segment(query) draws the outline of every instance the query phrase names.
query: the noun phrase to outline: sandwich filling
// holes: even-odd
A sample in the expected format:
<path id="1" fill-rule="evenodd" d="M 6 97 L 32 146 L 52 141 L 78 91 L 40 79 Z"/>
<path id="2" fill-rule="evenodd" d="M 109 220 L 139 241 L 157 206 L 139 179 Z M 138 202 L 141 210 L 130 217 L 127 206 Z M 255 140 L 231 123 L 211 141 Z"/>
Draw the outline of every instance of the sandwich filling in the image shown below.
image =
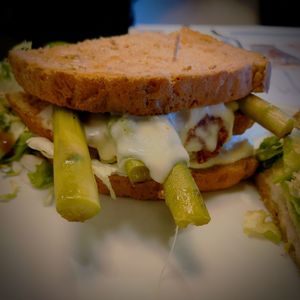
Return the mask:
<path id="1" fill-rule="evenodd" d="M 186 110 L 165 115 L 149 116 L 144 117 L 127 115 L 119 116 L 115 115 L 90 113 L 82 116 L 82 122 L 89 147 L 97 149 L 98 155 L 102 166 L 109 164 L 111 173 L 126 174 L 124 167 L 127 160 L 134 159 L 142 161 L 149 170 L 150 177 L 157 182 L 163 183 L 174 165 L 179 162 L 184 162 L 191 167 L 197 169 L 207 168 L 216 165 L 231 163 L 243 158 L 253 156 L 253 147 L 246 139 L 242 140 L 232 136 L 233 130 L 235 105 L 220 104 Z M 45 128 L 52 130 L 52 116 L 53 106 L 48 104 L 39 114 Z M 44 153 L 49 146 L 44 139 L 34 138 L 28 141 L 29 146 Z M 97 170 L 99 175 L 99 164 L 95 164 Z"/>

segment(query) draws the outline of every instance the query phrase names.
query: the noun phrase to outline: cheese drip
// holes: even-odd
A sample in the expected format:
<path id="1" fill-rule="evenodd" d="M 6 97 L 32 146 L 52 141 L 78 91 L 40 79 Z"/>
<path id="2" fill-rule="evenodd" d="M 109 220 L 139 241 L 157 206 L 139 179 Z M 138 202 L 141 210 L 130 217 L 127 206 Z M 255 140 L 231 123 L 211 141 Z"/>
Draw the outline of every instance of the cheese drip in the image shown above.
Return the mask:
<path id="1" fill-rule="evenodd" d="M 137 117 L 129 116 L 123 116 L 111 124 L 111 134 L 116 144 L 117 150 L 117 159 L 119 167 L 123 170 L 126 160 L 133 158 L 140 160 L 148 167 L 151 178 L 162 184 L 175 164 L 182 161 L 189 163 L 189 156 L 187 152 L 184 148 L 178 135 L 174 128 L 166 116 Z"/>
<path id="2" fill-rule="evenodd" d="M 253 146 L 249 141 L 249 140 L 243 137 L 237 136 L 233 136 L 232 139 L 223 146 L 220 153 L 216 156 L 209 159 L 206 162 L 199 164 L 196 159 L 191 159 L 190 167 L 196 169 L 203 169 L 211 167 L 217 165 L 223 165 L 232 163 L 244 158 L 249 157 L 254 155 L 254 150 Z"/>
<path id="3" fill-rule="evenodd" d="M 186 110 L 162 116 L 168 119 L 179 135 L 182 143 L 187 151 L 188 153 L 197 152 L 202 150 L 215 151 L 218 139 L 218 133 L 220 126 L 213 122 L 207 124 L 207 126 L 197 126 L 197 124 L 207 116 L 210 117 L 219 117 L 221 120 L 228 134 L 227 141 L 231 139 L 234 120 L 234 110 L 222 103 L 220 104 Z M 93 148 L 96 148 L 102 161 L 113 162 L 116 156 L 116 145 L 110 133 L 108 124 L 111 118 L 109 115 L 97 114 L 90 114 L 87 120 L 84 124 L 85 131 L 88 145 Z M 44 127 L 48 129 L 52 129 L 52 105 L 48 105 L 45 109 L 40 112 L 38 116 L 41 118 Z M 189 131 L 195 128 L 194 137 L 189 138 Z"/>
<path id="4" fill-rule="evenodd" d="M 197 126 L 201 120 L 203 120 L 206 116 L 211 117 L 217 117 L 221 119 L 224 126 L 228 134 L 227 141 L 231 138 L 234 121 L 234 112 L 222 103 L 221 104 L 213 105 L 205 107 L 201 107 L 169 114 L 168 117 L 178 133 L 179 133 L 181 140 L 186 149 L 189 153 L 194 152 L 200 151 L 204 149 L 212 152 L 216 149 L 220 127 L 218 124 L 212 122 L 207 124 L 206 126 Z M 189 132 L 194 129 L 194 135 L 191 139 L 189 136 Z"/>
<path id="5" fill-rule="evenodd" d="M 115 143 L 111 136 L 108 125 L 110 118 L 109 116 L 101 114 L 90 114 L 88 121 L 84 123 L 84 127 L 88 145 L 91 147 L 96 148 L 102 161 L 111 162 L 115 161 L 116 154 L 116 150 Z"/>

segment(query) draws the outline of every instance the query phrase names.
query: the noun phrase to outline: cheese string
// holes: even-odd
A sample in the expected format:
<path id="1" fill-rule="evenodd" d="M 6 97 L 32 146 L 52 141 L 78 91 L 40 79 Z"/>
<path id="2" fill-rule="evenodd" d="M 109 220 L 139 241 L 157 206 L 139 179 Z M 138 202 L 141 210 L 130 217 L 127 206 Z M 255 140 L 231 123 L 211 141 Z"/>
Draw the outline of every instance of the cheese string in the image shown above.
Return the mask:
<path id="1" fill-rule="evenodd" d="M 177 240 L 179 228 L 178 225 L 177 225 L 175 229 L 175 233 L 171 247 L 166 260 L 161 270 L 158 282 L 158 288 L 157 292 L 158 296 L 157 299 L 160 299 L 160 295 L 161 285 L 164 278 L 163 278 L 166 269 L 169 264 L 172 254 L 173 256 L 175 245 Z"/>

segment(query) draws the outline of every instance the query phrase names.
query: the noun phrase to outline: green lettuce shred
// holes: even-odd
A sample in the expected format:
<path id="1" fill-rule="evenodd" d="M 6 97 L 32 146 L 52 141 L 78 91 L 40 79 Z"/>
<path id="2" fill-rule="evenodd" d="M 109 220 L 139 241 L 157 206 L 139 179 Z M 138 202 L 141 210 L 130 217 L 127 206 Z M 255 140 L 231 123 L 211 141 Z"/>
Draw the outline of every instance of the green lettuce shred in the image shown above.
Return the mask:
<path id="1" fill-rule="evenodd" d="M 277 160 L 283 156 L 283 140 L 275 136 L 272 136 L 265 138 L 261 144 L 260 145 L 256 152 L 256 156 L 259 161 L 260 161 L 261 167 L 262 169 L 266 169 L 271 167 Z"/>
<path id="2" fill-rule="evenodd" d="M 270 216 L 266 211 L 262 210 L 256 210 L 254 211 L 248 211 L 245 215 L 243 229 L 245 234 L 252 237 L 257 237 L 267 239 L 277 244 L 281 242 L 282 239 L 280 231 L 273 221 L 269 220 Z"/>
<path id="3" fill-rule="evenodd" d="M 13 182 L 11 182 L 12 190 L 11 192 L 3 194 L 0 194 L 0 202 L 8 202 L 15 198 L 16 198 L 17 195 L 19 191 L 20 187 Z"/>
<path id="4" fill-rule="evenodd" d="M 14 114 L 10 108 L 8 103 L 5 97 L 1 97 L 0 95 L 0 131 L 4 131 L 5 132 L 9 131 L 10 128 L 13 122 L 20 122 L 20 118 Z"/>
<path id="5" fill-rule="evenodd" d="M 4 165 L 0 165 L 0 172 L 4 174 L 6 176 L 4 177 L 9 177 L 18 176 L 21 172 L 22 169 L 21 169 L 20 165 L 17 165 L 17 167 L 13 164 L 6 164 Z"/>
<path id="6" fill-rule="evenodd" d="M 270 158 L 274 160 L 271 165 L 272 167 L 272 180 L 274 184 L 279 184 L 285 196 L 288 212 L 296 228 L 300 233 L 300 131 L 294 128 L 294 131 L 288 136 L 279 141 L 276 137 L 266 138 L 259 148 L 258 153 L 260 150 L 263 154 L 261 157 L 268 159 L 268 153 L 273 153 L 274 156 L 270 155 Z M 266 154 L 264 157 L 264 151 L 264 149 Z"/>
<path id="7" fill-rule="evenodd" d="M 57 46 L 68 44 L 67 42 L 63 41 L 52 41 L 54 42 L 50 42 L 45 45 L 45 48 L 51 48 Z"/>
<path id="8" fill-rule="evenodd" d="M 11 71 L 10 66 L 7 60 L 6 59 L 0 62 L 0 81 L 6 80 L 10 80 L 12 78 L 12 74 Z"/>
<path id="9" fill-rule="evenodd" d="M 22 89 L 18 84 L 15 79 L 8 61 L 9 60 L 5 59 L 1 61 L 0 62 L 0 96 L 7 92 L 11 92 L 18 91 L 22 90 Z M 25 41 L 13 47 L 13 49 L 20 50 L 26 50 L 31 49 L 33 43 Z"/>
<path id="10" fill-rule="evenodd" d="M 36 170 L 27 174 L 30 181 L 32 185 L 36 188 L 40 189 L 44 189 L 49 187 L 53 185 L 53 169 L 52 165 L 49 161 L 45 160 L 44 159 L 41 163 L 36 166 Z"/>
<path id="11" fill-rule="evenodd" d="M 291 180 L 293 176 L 293 173 L 300 171 L 300 136 L 294 135 L 293 136 L 289 136 L 284 139 L 283 152 L 284 152 L 283 157 L 284 170 L 286 177 L 287 180 Z"/>
<path id="12" fill-rule="evenodd" d="M 11 49 L 15 50 L 30 50 L 32 47 L 32 42 L 30 41 L 24 41 L 16 45 Z"/>
<path id="13" fill-rule="evenodd" d="M 13 154 L 9 156 L 4 156 L 0 161 L 1 164 L 7 164 L 16 161 L 20 160 L 20 159 L 25 152 L 28 148 L 26 141 L 31 137 L 32 137 L 32 133 L 28 131 L 24 131 L 20 136 L 15 144 L 13 148 Z"/>

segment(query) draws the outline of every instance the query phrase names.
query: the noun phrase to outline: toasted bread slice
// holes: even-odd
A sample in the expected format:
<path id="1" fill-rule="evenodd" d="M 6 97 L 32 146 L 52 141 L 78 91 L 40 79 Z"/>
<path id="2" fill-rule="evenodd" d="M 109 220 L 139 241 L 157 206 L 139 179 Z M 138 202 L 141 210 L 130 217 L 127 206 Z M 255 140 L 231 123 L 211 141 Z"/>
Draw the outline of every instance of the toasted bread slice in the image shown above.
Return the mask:
<path id="1" fill-rule="evenodd" d="M 229 188 L 235 185 L 241 181 L 248 178 L 253 175 L 258 165 L 257 160 L 253 157 L 248 157 L 227 165 L 221 165 L 199 170 L 191 169 L 192 175 L 201 192 L 207 192 L 220 190 Z M 152 180 L 143 183 L 131 184 L 127 176 L 111 175 L 110 180 L 111 184 L 117 196 L 122 197 L 129 197 L 142 200 L 157 199 L 164 199 L 164 197 L 162 185 Z M 100 193 L 109 194 L 109 192 L 107 188 L 100 179 L 96 177 L 96 179 Z"/>
<path id="2" fill-rule="evenodd" d="M 245 96 L 252 92 L 259 92 L 268 90 L 270 75 L 270 65 L 266 58 L 259 54 L 234 47 L 217 40 L 210 36 L 199 33 L 183 27 L 180 31 L 168 34 L 153 32 L 145 32 L 85 41 L 80 43 L 26 51 L 18 50 L 12 50 L 9 54 L 9 61 L 16 79 L 26 92 L 54 104 L 80 110 L 95 112 L 104 112 L 127 113 L 134 115 L 144 115 L 163 114 L 199 106 L 203 106 L 236 100 Z"/>
<path id="3" fill-rule="evenodd" d="M 282 233 L 285 242 L 287 242 L 287 246 L 286 248 L 288 252 L 294 260 L 300 269 L 300 234 L 297 230 L 288 212 L 288 204 L 285 198 L 283 191 L 279 185 L 274 184 L 272 180 L 273 170 L 274 169 L 270 168 L 256 176 L 255 181 L 262 199 L 265 204 L 267 208 L 271 213 L 275 221 L 278 225 Z"/>
<path id="4" fill-rule="evenodd" d="M 253 157 L 248 157 L 231 164 L 213 167 L 206 169 L 197 170 L 193 169 L 192 172 L 195 180 L 201 191 L 214 191 L 228 188 L 249 177 L 254 173 L 257 167 L 257 160 Z M 46 126 L 40 112 L 48 106 L 47 103 L 39 100 L 34 97 L 24 93 L 16 93 L 7 95 L 8 100 L 11 106 L 19 115 L 25 124 L 30 130 L 38 135 L 48 138 L 52 140 L 53 136 L 52 130 L 44 127 Z M 113 188 L 117 196 L 124 197 L 130 197 L 143 200 L 150 199 L 163 199 L 162 185 L 151 180 L 146 182 L 133 185 L 130 182 L 127 177 L 116 175 L 111 175 L 110 180 Z M 109 191 L 99 178 L 96 177 L 100 193 L 108 194 Z M 241 127 L 237 126 L 237 130 L 241 130 Z M 240 122 L 244 124 L 248 122 Z"/>

